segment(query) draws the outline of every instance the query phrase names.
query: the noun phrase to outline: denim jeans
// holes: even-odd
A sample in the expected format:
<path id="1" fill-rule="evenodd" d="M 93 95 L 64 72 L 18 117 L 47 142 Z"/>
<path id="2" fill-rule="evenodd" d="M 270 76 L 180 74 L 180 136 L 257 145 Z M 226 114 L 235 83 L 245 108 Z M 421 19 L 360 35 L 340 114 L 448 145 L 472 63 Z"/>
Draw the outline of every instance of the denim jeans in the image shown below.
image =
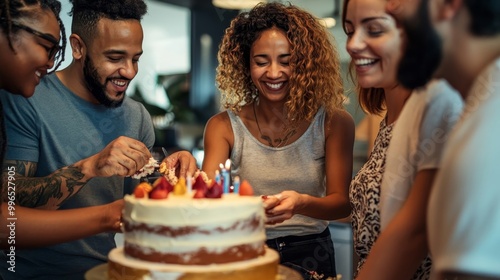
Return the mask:
<path id="1" fill-rule="evenodd" d="M 296 270 L 306 279 L 325 279 L 336 276 L 335 260 L 334 247 L 328 227 L 322 233 L 303 236 L 289 236 L 266 240 L 267 245 L 278 252 L 280 256 L 280 260 L 281 264 Z"/>

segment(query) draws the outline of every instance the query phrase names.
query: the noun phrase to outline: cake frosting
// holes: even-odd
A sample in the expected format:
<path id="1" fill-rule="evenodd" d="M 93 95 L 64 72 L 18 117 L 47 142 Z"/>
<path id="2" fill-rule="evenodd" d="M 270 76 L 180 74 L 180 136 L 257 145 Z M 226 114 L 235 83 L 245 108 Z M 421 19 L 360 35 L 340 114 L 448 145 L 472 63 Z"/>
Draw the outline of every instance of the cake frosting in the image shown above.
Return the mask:
<path id="1" fill-rule="evenodd" d="M 157 160 L 155 160 L 152 156 L 145 165 L 140 169 L 135 172 L 131 177 L 135 179 L 139 179 L 151 174 L 158 168 L 160 167 L 160 165 Z M 163 167 L 165 170 L 166 165 L 167 164 L 163 164 L 165 167 Z"/>
<path id="2" fill-rule="evenodd" d="M 182 195 L 171 195 L 167 198 L 158 200 L 152 199 L 137 198 L 131 195 L 126 195 L 123 217 L 124 226 L 125 254 L 138 259 L 161 263 L 199 265 L 218 263 L 227 263 L 255 258 L 265 254 L 264 246 L 266 237 L 264 226 L 265 215 L 262 201 L 259 197 L 247 196 L 241 196 L 237 194 L 224 194 L 220 199 L 212 199 L 208 198 L 194 199 L 190 193 Z"/>
<path id="3" fill-rule="evenodd" d="M 148 177 L 135 188 L 133 195 L 125 195 L 125 204 L 122 216 L 125 246 L 111 250 L 108 261 L 108 279 L 173 279 L 177 280 L 196 279 L 242 279 L 275 279 L 278 272 L 279 254 L 265 246 L 265 213 L 262 199 L 253 195 L 253 188 L 244 180 L 236 189 L 238 193 L 228 193 L 223 189 L 220 177 L 211 181 L 203 171 L 197 171 L 192 178 L 187 179 L 175 177 L 175 169 L 167 167 L 162 163 L 159 167 L 160 177 Z"/>

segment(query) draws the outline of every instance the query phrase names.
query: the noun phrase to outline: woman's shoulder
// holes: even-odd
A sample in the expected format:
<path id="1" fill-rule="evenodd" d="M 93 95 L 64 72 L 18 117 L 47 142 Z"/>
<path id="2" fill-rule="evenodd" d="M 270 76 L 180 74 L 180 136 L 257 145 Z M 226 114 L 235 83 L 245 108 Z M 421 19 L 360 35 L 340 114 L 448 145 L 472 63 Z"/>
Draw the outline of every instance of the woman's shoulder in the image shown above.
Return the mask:
<path id="1" fill-rule="evenodd" d="M 212 116 L 207 122 L 206 127 L 222 127 L 231 128 L 231 123 L 237 121 L 237 118 L 240 118 L 243 123 L 244 123 L 248 113 L 248 105 L 241 107 L 241 109 L 239 112 L 235 112 L 228 109 L 218 113 Z"/>
<path id="2" fill-rule="evenodd" d="M 350 126 L 354 127 L 354 120 L 352 116 L 347 110 L 338 108 L 340 109 L 334 109 L 332 112 L 326 113 L 325 118 L 325 124 L 329 126 L 343 126 L 350 127 Z"/>
<path id="3" fill-rule="evenodd" d="M 331 133 L 337 133 L 342 130 L 346 135 L 350 135 L 350 134 L 354 135 L 354 131 L 355 125 L 354 120 L 351 114 L 347 110 L 338 108 L 340 109 L 336 109 L 329 113 L 326 113 L 325 118 L 325 131 L 327 136 Z"/>
<path id="4" fill-rule="evenodd" d="M 223 111 L 216 114 L 209 118 L 206 125 L 207 127 L 212 126 L 218 126 L 231 123 L 230 122 L 230 119 L 228 111 Z"/>

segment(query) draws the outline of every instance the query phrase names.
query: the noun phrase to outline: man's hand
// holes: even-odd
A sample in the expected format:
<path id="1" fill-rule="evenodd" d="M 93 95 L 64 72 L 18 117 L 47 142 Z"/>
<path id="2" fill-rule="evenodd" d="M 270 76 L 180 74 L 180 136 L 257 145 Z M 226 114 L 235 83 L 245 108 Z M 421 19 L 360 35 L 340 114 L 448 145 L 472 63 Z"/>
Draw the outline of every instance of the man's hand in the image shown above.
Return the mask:
<path id="1" fill-rule="evenodd" d="M 114 175 L 123 176 L 130 176 L 143 167 L 149 160 L 152 156 L 149 150 L 142 142 L 125 136 L 121 136 L 110 143 L 100 152 L 90 157 L 75 163 L 75 166 L 80 167 L 83 174 L 88 178 L 99 177 L 109 177 Z"/>

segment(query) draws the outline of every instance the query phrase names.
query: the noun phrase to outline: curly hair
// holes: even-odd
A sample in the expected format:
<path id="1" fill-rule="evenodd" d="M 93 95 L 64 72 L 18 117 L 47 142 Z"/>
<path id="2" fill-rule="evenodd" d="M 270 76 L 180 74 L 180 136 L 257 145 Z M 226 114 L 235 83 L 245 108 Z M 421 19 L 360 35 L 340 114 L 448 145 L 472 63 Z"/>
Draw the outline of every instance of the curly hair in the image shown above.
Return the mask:
<path id="1" fill-rule="evenodd" d="M 216 71 L 216 82 L 221 95 L 221 107 L 237 112 L 243 105 L 255 102 L 258 98 L 257 89 L 253 83 L 250 74 L 250 51 L 253 44 L 265 30 L 275 27 L 285 32 L 290 44 L 290 64 L 291 74 L 289 79 L 290 91 L 285 104 L 288 119 L 298 121 L 304 120 L 311 121 L 321 106 L 329 113 L 343 106 L 344 96 L 339 57 L 336 49 L 333 44 L 333 38 L 326 28 L 310 13 L 295 6 L 273 2 L 266 4 L 260 3 L 248 12 L 241 13 L 232 20 L 230 25 L 226 30 L 219 48 L 218 57 L 218 65 Z"/>
<path id="2" fill-rule="evenodd" d="M 147 4 L 142 0 L 69 0 L 73 5 L 72 9 L 70 13 L 73 17 L 72 22 L 72 33 L 77 34 L 86 42 L 90 43 L 94 36 L 97 26 L 97 24 L 101 18 L 105 18 L 115 20 L 127 20 L 131 19 L 140 21 L 147 12 Z"/>
<path id="3" fill-rule="evenodd" d="M 349 71 L 348 75 L 351 80 L 356 86 L 356 91 L 358 95 L 358 98 L 361 109 L 366 113 L 380 115 L 385 111 L 385 93 L 384 89 L 380 88 L 363 88 L 356 82 L 355 67 L 354 63 L 351 59 L 349 66 Z M 345 27 L 347 7 L 350 0 L 344 0 L 343 6 L 342 17 L 342 24 L 343 30 L 347 34 L 346 25 Z"/>
<path id="4" fill-rule="evenodd" d="M 13 25 L 17 20 L 24 18 L 36 18 L 40 11 L 38 8 L 44 11 L 51 10 L 57 19 L 60 28 L 61 42 L 61 51 L 57 53 L 54 59 L 55 62 L 51 72 L 56 71 L 64 60 L 66 44 L 66 38 L 64 25 L 59 15 L 61 10 L 61 3 L 57 0 L 0 0 L 0 12 L 1 26 L 2 30 L 6 35 L 8 39 L 9 47 L 14 50 L 11 39 L 12 34 L 13 35 L 20 29 Z"/>

